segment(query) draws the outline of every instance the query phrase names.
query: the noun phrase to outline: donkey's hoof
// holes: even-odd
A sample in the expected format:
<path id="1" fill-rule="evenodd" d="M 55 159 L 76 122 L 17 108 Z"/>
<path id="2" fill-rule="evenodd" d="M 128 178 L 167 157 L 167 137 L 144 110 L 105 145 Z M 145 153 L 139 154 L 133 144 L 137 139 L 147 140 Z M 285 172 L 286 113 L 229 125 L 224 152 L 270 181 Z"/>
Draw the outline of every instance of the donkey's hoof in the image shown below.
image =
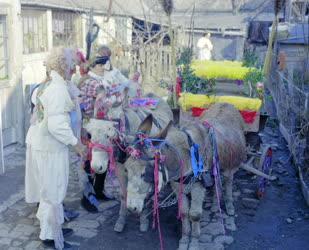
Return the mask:
<path id="1" fill-rule="evenodd" d="M 231 216 L 235 215 L 235 209 L 233 203 L 228 202 L 226 205 L 226 211 L 229 216 Z"/>
<path id="2" fill-rule="evenodd" d="M 143 232 L 147 232 L 149 227 L 149 220 L 146 220 L 140 223 L 140 231 Z"/>
<path id="3" fill-rule="evenodd" d="M 118 218 L 118 219 L 114 227 L 114 231 L 119 233 L 123 232 L 125 225 L 125 220 L 121 218 Z"/>
<path id="4" fill-rule="evenodd" d="M 188 236 L 183 236 L 180 240 L 179 242 L 179 246 L 178 250 L 188 250 L 189 244 L 189 238 Z"/>
<path id="5" fill-rule="evenodd" d="M 190 243 L 189 246 L 189 250 L 199 250 L 199 240 L 195 238 L 192 238 Z"/>

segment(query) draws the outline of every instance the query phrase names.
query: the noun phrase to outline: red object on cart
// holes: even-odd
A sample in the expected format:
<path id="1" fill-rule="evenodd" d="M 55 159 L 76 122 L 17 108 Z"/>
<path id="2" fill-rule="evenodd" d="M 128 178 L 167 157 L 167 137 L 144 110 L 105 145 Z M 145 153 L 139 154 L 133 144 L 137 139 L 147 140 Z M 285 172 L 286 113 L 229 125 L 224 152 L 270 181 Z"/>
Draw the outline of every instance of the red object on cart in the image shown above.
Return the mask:
<path id="1" fill-rule="evenodd" d="M 255 120 L 257 115 L 257 112 L 255 111 L 241 110 L 243 111 L 240 111 L 241 114 L 245 123 L 250 124 L 254 123 Z M 208 109 L 204 108 L 193 107 L 191 110 L 192 112 L 192 116 L 197 117 L 201 116 L 204 111 Z"/>
<path id="2" fill-rule="evenodd" d="M 201 116 L 202 114 L 206 109 L 207 108 L 202 108 L 194 107 L 190 110 L 192 111 L 192 116 L 197 117 Z"/>

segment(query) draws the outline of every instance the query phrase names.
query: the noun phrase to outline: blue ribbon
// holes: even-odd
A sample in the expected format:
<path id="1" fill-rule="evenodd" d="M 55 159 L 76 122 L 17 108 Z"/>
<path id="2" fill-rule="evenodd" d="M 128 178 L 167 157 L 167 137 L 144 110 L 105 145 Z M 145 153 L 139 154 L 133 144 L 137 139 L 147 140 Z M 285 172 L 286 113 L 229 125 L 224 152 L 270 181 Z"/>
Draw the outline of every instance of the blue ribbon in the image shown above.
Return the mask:
<path id="1" fill-rule="evenodd" d="M 99 203 L 95 196 L 91 194 L 88 198 L 89 202 L 93 205 L 98 208 L 99 207 Z"/>
<path id="2" fill-rule="evenodd" d="M 199 173 L 201 173 L 203 170 L 203 161 L 201 157 L 199 157 L 199 145 L 194 143 L 191 147 L 190 149 L 191 157 L 191 164 L 194 176 L 195 177 L 197 177 Z"/>
<path id="3" fill-rule="evenodd" d="M 77 135 L 77 131 L 79 128 L 79 121 L 77 111 L 73 110 L 75 111 L 72 111 L 69 113 L 71 122 L 71 127 L 75 136 Z"/>

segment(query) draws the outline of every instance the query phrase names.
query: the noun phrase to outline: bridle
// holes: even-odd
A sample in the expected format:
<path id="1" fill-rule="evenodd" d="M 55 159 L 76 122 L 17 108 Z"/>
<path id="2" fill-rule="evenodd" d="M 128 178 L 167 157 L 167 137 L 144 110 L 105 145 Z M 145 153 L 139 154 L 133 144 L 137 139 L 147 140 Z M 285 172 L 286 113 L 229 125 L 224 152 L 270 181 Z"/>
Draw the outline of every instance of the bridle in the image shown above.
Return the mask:
<path id="1" fill-rule="evenodd" d="M 90 142 L 88 145 L 91 153 L 92 151 L 92 149 L 97 149 L 99 150 L 107 153 L 109 158 L 109 169 L 110 171 L 114 171 L 116 167 L 116 165 L 114 155 L 114 150 L 113 146 L 110 146 L 106 145 L 96 142 Z"/>

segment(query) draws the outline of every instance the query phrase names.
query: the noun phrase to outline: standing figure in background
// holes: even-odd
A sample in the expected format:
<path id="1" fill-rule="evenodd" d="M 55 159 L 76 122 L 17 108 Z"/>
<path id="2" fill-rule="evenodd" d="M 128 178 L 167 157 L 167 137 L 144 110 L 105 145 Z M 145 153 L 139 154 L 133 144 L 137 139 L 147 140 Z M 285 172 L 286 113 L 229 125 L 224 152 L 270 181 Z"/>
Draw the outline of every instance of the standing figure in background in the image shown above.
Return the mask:
<path id="1" fill-rule="evenodd" d="M 210 33 L 205 34 L 198 40 L 197 45 L 197 47 L 199 51 L 198 52 L 198 59 L 201 60 L 211 60 L 212 56 L 213 45 L 210 39 Z"/>

